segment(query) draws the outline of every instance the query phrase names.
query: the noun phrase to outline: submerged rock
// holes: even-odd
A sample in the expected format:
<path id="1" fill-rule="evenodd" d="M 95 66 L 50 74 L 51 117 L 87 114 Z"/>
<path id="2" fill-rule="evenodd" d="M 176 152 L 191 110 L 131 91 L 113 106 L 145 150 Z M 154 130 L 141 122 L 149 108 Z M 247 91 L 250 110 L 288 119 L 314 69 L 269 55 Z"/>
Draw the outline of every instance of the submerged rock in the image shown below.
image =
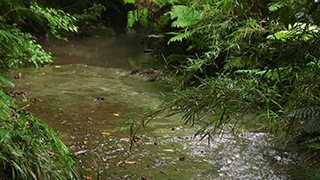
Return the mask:
<path id="1" fill-rule="evenodd" d="M 155 68 L 149 69 L 141 69 L 137 68 L 137 69 L 132 70 L 130 74 L 130 75 L 139 74 L 158 74 L 160 71 L 159 70 Z"/>

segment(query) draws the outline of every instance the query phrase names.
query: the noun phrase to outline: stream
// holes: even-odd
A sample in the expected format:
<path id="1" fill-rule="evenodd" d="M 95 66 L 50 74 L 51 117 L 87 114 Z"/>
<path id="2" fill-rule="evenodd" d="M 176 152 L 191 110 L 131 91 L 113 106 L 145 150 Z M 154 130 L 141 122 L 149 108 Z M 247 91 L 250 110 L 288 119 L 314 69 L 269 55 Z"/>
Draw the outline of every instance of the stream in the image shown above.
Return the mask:
<path id="1" fill-rule="evenodd" d="M 143 35 L 135 33 L 119 34 L 115 37 L 96 37 L 72 39 L 67 42 L 55 40 L 42 43 L 45 49 L 51 52 L 56 59 L 54 63 L 47 67 L 36 68 L 22 68 L 13 72 L 11 81 L 16 84 L 16 90 L 27 93 L 26 97 L 31 103 L 29 110 L 34 113 L 36 117 L 45 122 L 55 130 L 72 153 L 76 153 L 82 160 L 78 164 L 88 170 L 83 175 L 84 179 L 96 179 L 99 175 L 99 179 L 207 179 L 221 180 L 274 179 L 303 179 L 299 171 L 301 159 L 298 153 L 287 150 L 274 143 L 274 139 L 263 132 L 246 132 L 244 137 L 235 138 L 231 133 L 225 132 L 223 136 L 214 137 L 214 141 L 209 144 L 206 140 L 200 141 L 200 137 L 193 136 L 199 127 L 188 127 L 181 124 L 179 116 L 167 117 L 157 117 L 147 126 L 145 130 L 138 133 L 132 151 L 129 151 L 130 141 L 129 143 L 130 132 L 128 127 L 121 125 L 130 118 L 138 121 L 146 107 L 155 109 L 161 102 L 164 94 L 168 91 L 165 87 L 165 78 L 150 82 L 149 78 L 155 75 L 149 74 L 130 75 L 131 70 L 137 68 L 162 68 L 152 56 L 143 53 L 143 48 L 140 44 Z M 18 95 L 17 101 L 21 103 L 27 100 Z M 12 77 L 21 72 L 21 78 L 16 79 Z M 96 162 L 92 162 L 92 157 L 97 158 Z"/>

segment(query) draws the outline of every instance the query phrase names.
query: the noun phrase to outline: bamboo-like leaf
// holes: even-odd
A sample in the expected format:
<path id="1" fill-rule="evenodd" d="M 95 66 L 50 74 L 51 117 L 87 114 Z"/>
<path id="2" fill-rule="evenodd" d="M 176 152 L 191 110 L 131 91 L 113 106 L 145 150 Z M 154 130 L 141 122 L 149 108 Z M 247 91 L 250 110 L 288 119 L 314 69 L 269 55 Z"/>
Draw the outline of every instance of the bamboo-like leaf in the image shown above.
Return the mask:
<path id="1" fill-rule="evenodd" d="M 0 75 L 0 80 L 6 85 L 12 88 L 14 88 L 15 87 L 14 83 L 13 83 L 10 81 L 4 78 Z"/>

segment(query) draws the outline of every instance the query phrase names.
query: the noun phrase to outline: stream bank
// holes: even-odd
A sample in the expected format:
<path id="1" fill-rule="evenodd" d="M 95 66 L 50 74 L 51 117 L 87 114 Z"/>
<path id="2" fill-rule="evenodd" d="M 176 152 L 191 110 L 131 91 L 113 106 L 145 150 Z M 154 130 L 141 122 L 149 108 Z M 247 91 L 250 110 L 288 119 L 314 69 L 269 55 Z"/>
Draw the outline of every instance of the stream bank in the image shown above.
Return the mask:
<path id="1" fill-rule="evenodd" d="M 257 132 L 247 132 L 245 136 L 235 139 L 231 133 L 226 132 L 222 137 L 217 136 L 209 146 L 206 141 L 199 141 L 200 137 L 192 137 L 198 127 L 189 128 L 181 125 L 179 116 L 167 117 L 159 117 L 149 124 L 145 131 L 138 134 L 135 145 L 132 152 L 129 151 L 129 130 L 121 125 L 129 118 L 133 116 L 137 119 L 146 107 L 156 108 L 161 102 L 163 93 L 169 90 L 163 88 L 166 82 L 160 79 L 154 82 L 148 81 L 148 75 L 130 75 L 132 69 L 139 68 L 158 68 L 155 60 L 150 56 L 143 53 L 143 47 L 138 45 L 142 35 L 129 33 L 117 37 L 83 38 L 70 40 L 68 43 L 59 41 L 55 42 L 44 43 L 45 48 L 53 53 L 56 58 L 55 63 L 50 66 L 37 69 L 29 68 L 23 68 L 12 73 L 12 81 L 17 85 L 15 89 L 26 93 L 27 100 L 35 99 L 29 110 L 53 128 L 59 135 L 72 153 L 78 154 L 83 160 L 79 164 L 89 170 L 84 175 L 85 179 L 96 178 L 96 167 L 99 166 L 100 179 L 236 179 L 297 179 L 301 178 L 297 171 L 301 161 L 299 154 L 278 148 L 271 137 L 266 138 L 267 133 Z M 91 160 L 92 153 L 98 155 L 99 159 L 96 166 Z M 18 96 L 17 101 L 23 104 L 25 100 L 22 96 Z M 21 73 L 21 78 L 14 79 L 13 75 Z M 86 166 L 84 162 L 90 163 Z"/>

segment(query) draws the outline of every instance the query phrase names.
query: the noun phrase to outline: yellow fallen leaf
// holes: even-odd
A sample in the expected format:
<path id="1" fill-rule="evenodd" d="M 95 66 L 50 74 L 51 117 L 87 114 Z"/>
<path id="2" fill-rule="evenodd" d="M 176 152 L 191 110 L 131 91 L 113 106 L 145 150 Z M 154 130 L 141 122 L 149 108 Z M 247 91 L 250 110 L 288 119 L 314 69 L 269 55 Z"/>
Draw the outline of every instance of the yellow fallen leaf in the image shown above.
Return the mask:
<path id="1" fill-rule="evenodd" d="M 118 147 L 122 147 L 122 145 L 121 144 L 117 144 Z"/>
<path id="2" fill-rule="evenodd" d="M 34 99 L 38 102 L 43 102 L 43 100 L 38 98 L 36 98 Z"/>
<path id="3" fill-rule="evenodd" d="M 62 109 L 63 108 L 59 108 L 60 112 Z"/>
<path id="4" fill-rule="evenodd" d="M 124 162 L 123 161 L 119 161 L 118 164 L 123 164 Z"/>
<path id="5" fill-rule="evenodd" d="M 102 135 L 111 135 L 111 133 L 109 132 L 101 132 Z"/>
<path id="6" fill-rule="evenodd" d="M 41 73 L 38 74 L 40 75 L 45 75 L 45 73 L 43 72 Z"/>
<path id="7" fill-rule="evenodd" d="M 66 120 L 65 120 L 61 122 L 61 124 L 65 124 L 66 122 Z"/>
<path id="8" fill-rule="evenodd" d="M 112 114 L 116 117 L 117 117 L 121 116 L 117 113 L 114 113 Z"/>
<path id="9" fill-rule="evenodd" d="M 90 142 L 88 141 L 83 141 L 84 144 L 88 144 Z"/>
<path id="10" fill-rule="evenodd" d="M 83 175 L 84 178 L 87 179 L 92 179 L 93 177 L 89 175 L 87 176 Z"/>

